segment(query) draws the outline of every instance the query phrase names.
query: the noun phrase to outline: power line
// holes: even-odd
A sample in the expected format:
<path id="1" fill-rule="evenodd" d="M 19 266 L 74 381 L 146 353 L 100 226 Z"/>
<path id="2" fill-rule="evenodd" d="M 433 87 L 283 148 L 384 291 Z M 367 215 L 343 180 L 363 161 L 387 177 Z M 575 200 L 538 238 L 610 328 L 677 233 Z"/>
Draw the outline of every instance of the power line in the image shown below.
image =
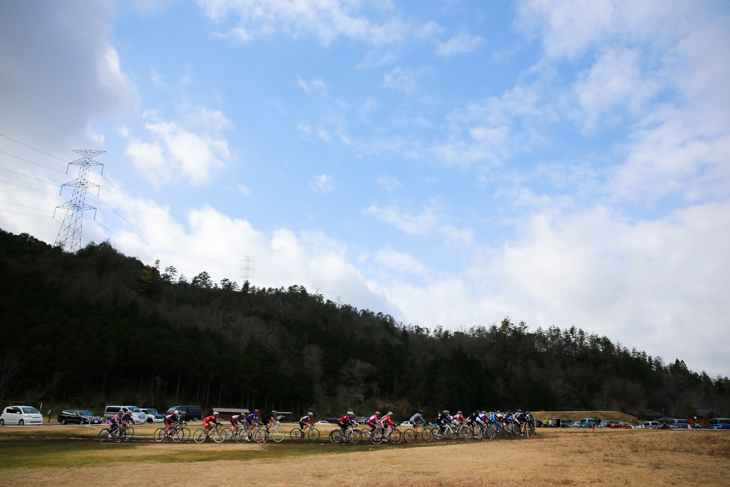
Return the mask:
<path id="1" fill-rule="evenodd" d="M 68 162 L 52 154 L 50 154 L 42 150 L 25 143 L 24 143 L 5 134 L 0 133 L 0 137 L 3 137 L 8 139 L 12 141 L 36 151 L 53 158 L 65 163 L 67 163 Z"/>
<path id="2" fill-rule="evenodd" d="M 10 204 L 11 205 L 18 206 L 34 210 L 45 212 L 47 212 L 47 210 L 45 209 L 41 209 L 28 206 L 8 201 L 0 200 L 0 203 Z"/>
<path id="3" fill-rule="evenodd" d="M 56 186 L 56 184 L 31 176 L 9 169 L 0 166 L 0 170 L 2 170 L 24 177 L 38 181 L 44 184 L 47 184 L 52 186 Z"/>
<path id="4" fill-rule="evenodd" d="M 0 180 L 0 183 L 19 187 L 25 189 L 51 195 L 57 196 L 57 193 L 50 193 L 50 192 L 32 188 L 14 183 L 6 181 Z"/>
<path id="5" fill-rule="evenodd" d="M 0 153 L 23 161 L 32 164 L 63 174 L 67 174 L 65 172 L 58 169 L 52 168 L 48 166 L 29 160 L 7 152 L 3 151 L 0 150 Z"/>
<path id="6" fill-rule="evenodd" d="M 108 232 L 120 239 L 127 240 L 128 242 L 128 239 L 120 236 L 110 229 L 98 221 L 97 220 L 93 220 L 96 224 L 100 226 Z M 133 245 L 129 245 L 133 248 L 145 256 L 152 262 L 153 258 L 144 252 L 140 250 Z"/>
<path id="7" fill-rule="evenodd" d="M 28 216 L 32 216 L 40 218 L 45 218 L 54 219 L 50 216 L 46 215 L 40 215 L 34 214 L 18 211 L 8 209 L 4 209 L 0 208 L 0 212 L 14 213 Z"/>

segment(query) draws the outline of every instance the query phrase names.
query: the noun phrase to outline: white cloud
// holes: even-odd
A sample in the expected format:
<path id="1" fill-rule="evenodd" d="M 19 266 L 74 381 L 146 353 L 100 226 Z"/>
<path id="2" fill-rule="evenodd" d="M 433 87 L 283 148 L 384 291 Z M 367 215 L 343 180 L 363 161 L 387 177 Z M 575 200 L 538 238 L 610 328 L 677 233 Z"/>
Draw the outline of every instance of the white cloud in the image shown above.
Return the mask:
<path id="1" fill-rule="evenodd" d="M 324 174 L 315 177 L 309 184 L 309 189 L 316 192 L 325 193 L 331 193 L 334 189 L 334 180 L 331 176 Z"/>
<path id="2" fill-rule="evenodd" d="M 194 185 L 202 185 L 210 181 L 216 172 L 223 168 L 226 160 L 230 157 L 227 140 L 221 135 L 221 131 L 230 127 L 231 123 L 221 112 L 204 108 L 182 114 L 179 121 L 165 121 L 154 112 L 148 112 L 144 115 L 149 120 L 145 126 L 150 135 L 151 141 L 147 142 L 139 139 L 132 139 L 128 144 L 125 154 L 143 176 L 158 187 L 172 181 L 183 179 Z"/>
<path id="3" fill-rule="evenodd" d="M 378 178 L 377 183 L 387 191 L 392 193 L 402 186 L 402 185 L 398 179 L 389 175 L 385 175 Z"/>
<path id="4" fill-rule="evenodd" d="M 403 211 L 396 204 L 383 208 L 373 205 L 363 211 L 365 215 L 370 215 L 410 235 L 430 236 L 437 235 L 450 244 L 460 246 L 472 244 L 472 230 L 464 228 L 459 228 L 450 223 L 454 218 L 446 213 L 438 199 L 433 199 L 428 206 L 424 206 L 421 215 Z"/>
<path id="5" fill-rule="evenodd" d="M 389 73 L 384 76 L 383 86 L 401 91 L 407 95 L 414 95 L 418 90 L 418 79 L 426 75 L 433 73 L 433 68 L 429 66 L 423 66 L 419 68 L 401 67 L 396 67 Z"/>
<path id="6" fill-rule="evenodd" d="M 426 271 L 425 266 L 419 261 L 409 254 L 396 251 L 390 248 L 385 248 L 379 250 L 374 256 L 373 261 L 378 264 L 403 274 L 412 274 L 420 276 L 426 276 Z"/>
<path id="7" fill-rule="evenodd" d="M 445 42 L 439 42 L 437 46 L 436 53 L 441 56 L 447 57 L 457 55 L 466 54 L 471 52 L 486 44 L 486 40 L 479 36 L 473 36 L 467 32 L 460 32 Z"/>
<path id="8" fill-rule="evenodd" d="M 295 37 L 305 35 L 315 35 L 325 46 L 340 36 L 358 39 L 375 44 L 396 41 L 403 38 L 405 28 L 398 19 L 390 16 L 392 10 L 387 4 L 360 4 L 360 2 L 342 2 L 335 0 L 197 0 L 210 18 L 221 23 L 232 11 L 238 18 L 238 25 L 231 30 L 231 34 L 240 40 L 246 42 L 257 36 L 269 34 L 280 30 Z M 374 14 L 379 15 L 382 8 L 385 21 L 377 22 L 370 19 L 360 10 L 366 7 Z"/>

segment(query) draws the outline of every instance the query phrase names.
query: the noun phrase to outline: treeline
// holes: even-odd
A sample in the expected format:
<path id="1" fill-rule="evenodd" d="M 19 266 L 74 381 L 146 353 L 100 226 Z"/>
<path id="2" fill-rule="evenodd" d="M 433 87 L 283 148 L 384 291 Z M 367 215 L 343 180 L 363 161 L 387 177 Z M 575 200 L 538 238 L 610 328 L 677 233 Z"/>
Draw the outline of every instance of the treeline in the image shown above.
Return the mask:
<path id="1" fill-rule="evenodd" d="M 514 323 L 507 317 L 498 323 L 454 331 L 418 327 L 396 322 L 391 316 L 332 302 L 297 285 L 273 289 L 237 284 L 225 279 L 217 285 L 204 272 L 188 281 L 171 266 L 161 269 L 120 254 L 107 242 L 92 244 L 72 255 L 25 234 L 17 236 L 0 230 L 0 405 L 9 401 L 100 407 L 109 402 L 161 408 L 191 402 L 206 407 L 241 407 L 315 412 L 319 415 L 339 414 L 347 407 L 363 413 L 376 408 L 390 408 L 404 416 L 419 406 L 431 414 L 440 409 L 502 408 L 541 410 L 618 410 L 643 415 L 646 410 L 661 411 L 681 417 L 695 415 L 696 409 L 709 408 L 720 414 L 730 414 L 730 379 L 690 371 L 681 360 L 669 363 L 576 328 L 530 331 L 524 322 Z"/>

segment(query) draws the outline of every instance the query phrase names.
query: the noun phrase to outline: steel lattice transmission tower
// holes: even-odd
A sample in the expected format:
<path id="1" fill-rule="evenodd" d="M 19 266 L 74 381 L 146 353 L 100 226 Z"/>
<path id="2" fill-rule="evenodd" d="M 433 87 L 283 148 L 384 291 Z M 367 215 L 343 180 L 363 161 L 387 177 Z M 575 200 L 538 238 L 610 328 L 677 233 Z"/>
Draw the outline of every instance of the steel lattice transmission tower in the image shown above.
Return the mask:
<path id="1" fill-rule="evenodd" d="M 94 157 L 106 151 L 82 149 L 74 151 L 83 157 L 67 164 L 67 173 L 70 165 L 79 165 L 79 172 L 76 179 L 62 185 L 60 194 L 65 186 L 74 187 L 71 199 L 65 203 L 55 208 L 63 208 L 67 210 L 56 240 L 54 244 L 69 252 L 76 252 L 80 247 L 81 243 L 83 216 L 85 210 L 97 210 L 85 202 L 87 188 L 92 187 L 100 188 L 97 184 L 89 182 L 88 177 L 91 166 L 102 166 L 103 175 L 103 164 L 93 160 Z"/>
<path id="2" fill-rule="evenodd" d="M 244 256 L 242 263 L 244 273 L 243 277 L 245 282 L 247 281 L 251 284 L 253 283 L 254 275 L 254 263 L 253 256 Z"/>

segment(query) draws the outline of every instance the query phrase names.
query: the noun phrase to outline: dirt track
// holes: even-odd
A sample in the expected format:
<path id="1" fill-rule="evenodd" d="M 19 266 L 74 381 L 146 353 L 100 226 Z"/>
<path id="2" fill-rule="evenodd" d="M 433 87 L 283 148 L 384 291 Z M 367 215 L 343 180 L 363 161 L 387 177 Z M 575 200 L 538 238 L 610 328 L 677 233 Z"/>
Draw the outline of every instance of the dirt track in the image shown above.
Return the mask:
<path id="1" fill-rule="evenodd" d="M 307 446 L 299 450 L 284 449 L 282 445 L 192 444 L 148 444 L 120 447 L 101 445 L 86 451 L 85 455 L 101 456 L 108 465 L 76 468 L 7 468 L 0 472 L 0 485 L 87 486 L 107 485 L 116 486 L 156 485 L 209 486 L 246 484 L 255 486 L 302 485 L 382 485 L 386 486 L 435 485 L 445 486 L 624 485 L 651 486 L 682 485 L 727 485 L 730 472 L 730 435 L 705 432 L 612 431 L 596 435 L 585 432 L 543 434 L 534 440 L 507 440 L 481 443 L 438 445 L 414 448 L 400 447 L 375 448 L 370 451 L 333 445 Z M 251 458 L 256 452 L 264 454 L 262 458 Z M 177 454 L 185 461 L 176 463 Z M 163 454 L 167 457 L 162 461 L 156 457 Z M 218 455 L 226 461 L 214 460 Z"/>

